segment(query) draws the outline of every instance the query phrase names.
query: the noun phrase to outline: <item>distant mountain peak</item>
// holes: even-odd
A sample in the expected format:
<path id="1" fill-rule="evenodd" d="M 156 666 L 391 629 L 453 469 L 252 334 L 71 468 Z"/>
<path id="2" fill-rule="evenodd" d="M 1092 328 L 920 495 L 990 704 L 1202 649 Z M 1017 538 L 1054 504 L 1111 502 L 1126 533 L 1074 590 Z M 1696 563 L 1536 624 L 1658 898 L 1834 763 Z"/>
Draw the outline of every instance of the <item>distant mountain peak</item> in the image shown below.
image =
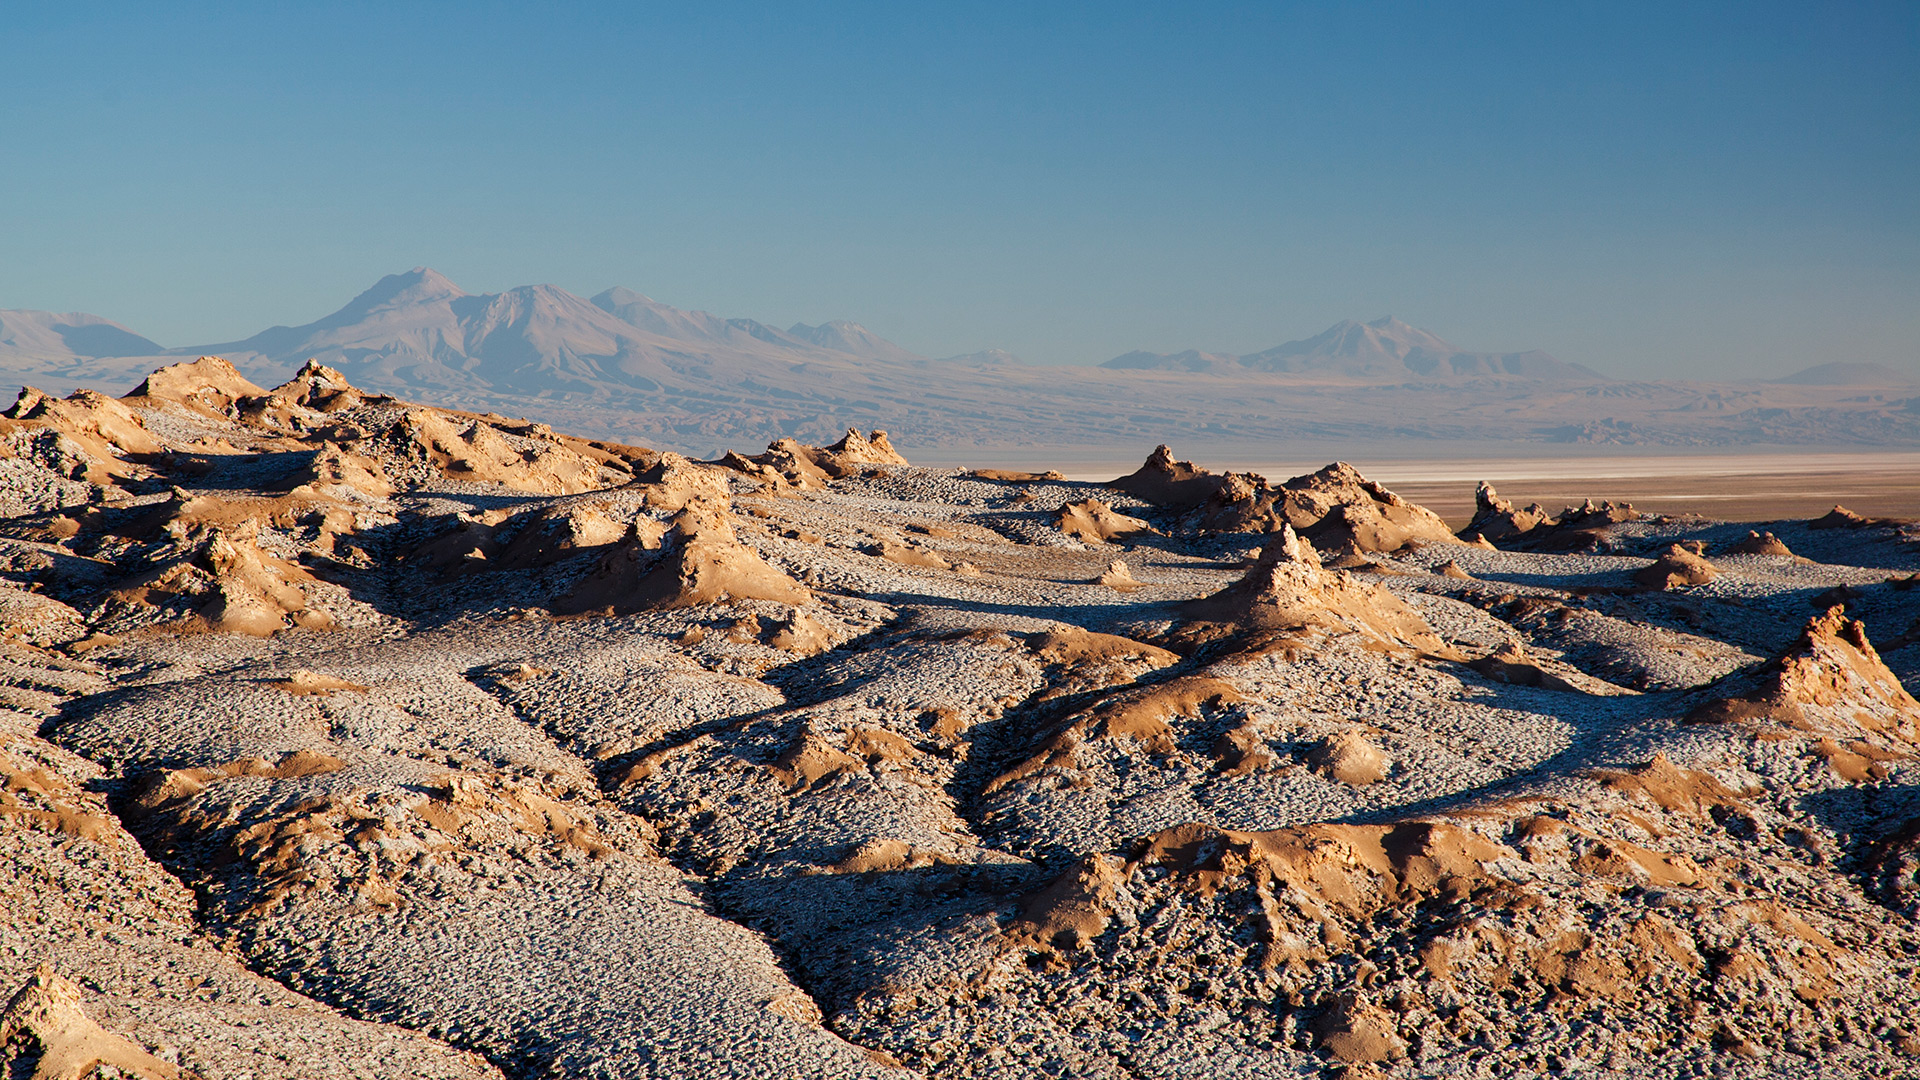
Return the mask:
<path id="1" fill-rule="evenodd" d="M 1346 318 L 1311 338 L 1287 342 L 1262 352 L 1235 357 L 1189 350 L 1168 354 L 1134 351 L 1100 365 L 1112 369 L 1202 371 L 1246 370 L 1330 376 L 1373 381 L 1473 377 L 1515 377 L 1559 381 L 1597 381 L 1605 378 L 1589 369 L 1557 360 L 1544 352 L 1486 353 L 1464 351 L 1428 331 L 1387 315 L 1366 323 Z"/>
<path id="2" fill-rule="evenodd" d="M 906 361 L 919 360 L 923 358 L 881 337 L 862 325 L 848 320 L 831 320 L 815 326 L 797 322 L 785 332 L 788 336 L 817 346 L 871 359 Z"/>
<path id="3" fill-rule="evenodd" d="M 386 275 L 322 323 L 344 325 L 377 310 L 446 301 L 464 297 L 468 294 L 439 272 L 425 266 L 418 266 L 404 273 Z"/>
<path id="4" fill-rule="evenodd" d="M 0 310 L 0 349 L 49 358 L 65 356 L 96 357 L 153 356 L 165 353 L 163 347 L 120 324 L 91 314 L 73 312 L 63 313 L 28 310 Z"/>
<path id="5" fill-rule="evenodd" d="M 1821 363 L 1790 375 L 1768 381 L 1778 384 L 1814 386 L 1912 386 L 1920 381 L 1883 364 L 1868 362 L 1842 362 Z"/>

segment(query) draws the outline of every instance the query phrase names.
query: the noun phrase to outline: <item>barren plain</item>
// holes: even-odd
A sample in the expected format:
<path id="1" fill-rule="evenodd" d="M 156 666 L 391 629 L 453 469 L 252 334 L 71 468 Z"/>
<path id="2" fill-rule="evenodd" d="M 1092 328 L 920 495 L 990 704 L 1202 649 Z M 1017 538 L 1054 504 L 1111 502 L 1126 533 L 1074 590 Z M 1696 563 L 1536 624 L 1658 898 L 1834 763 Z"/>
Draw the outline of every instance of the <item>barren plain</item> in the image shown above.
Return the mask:
<path id="1" fill-rule="evenodd" d="M 1441 515 L 1337 462 L 1289 479 L 1195 468 L 1161 447 L 1115 478 L 910 465 L 880 431 L 813 447 L 790 439 L 709 462 L 364 392 L 317 363 L 270 391 L 209 356 L 157 371 L 128 396 L 23 394 L 0 423 L 0 1046 L 11 1075 L 42 1077 L 653 1077 L 1896 1076 L 1920 1073 L 1920 799 L 1908 764 L 1920 747 L 1920 525 L 1871 506 L 1752 526 L 1676 500 L 1523 505 L 1489 486 Z"/>

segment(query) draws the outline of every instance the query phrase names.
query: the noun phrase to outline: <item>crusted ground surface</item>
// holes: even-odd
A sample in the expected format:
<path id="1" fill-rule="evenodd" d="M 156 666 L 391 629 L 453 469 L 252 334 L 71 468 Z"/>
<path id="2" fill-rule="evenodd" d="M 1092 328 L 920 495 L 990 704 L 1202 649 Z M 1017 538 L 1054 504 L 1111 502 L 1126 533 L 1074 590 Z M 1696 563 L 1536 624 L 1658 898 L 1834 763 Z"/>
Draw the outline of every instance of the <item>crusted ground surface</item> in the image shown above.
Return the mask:
<path id="1" fill-rule="evenodd" d="M 915 469 L 876 431 L 817 448 L 788 440 L 709 463 L 366 394 L 317 364 L 271 391 L 209 357 L 157 373 L 130 397 L 24 395 L 0 422 L 0 1046 L 13 1075 L 286 1076 L 746 1076 L 1907 1075 L 1920 1071 L 1920 796 L 1908 761 L 1920 750 L 1920 527 L 1845 513 L 1763 526 L 1641 514 L 1622 504 L 1515 508 L 1488 487 L 1462 533 L 1342 464 L 1289 480 L 1207 472 L 1156 450 L 1138 472 L 1101 485 L 1041 474 Z"/>

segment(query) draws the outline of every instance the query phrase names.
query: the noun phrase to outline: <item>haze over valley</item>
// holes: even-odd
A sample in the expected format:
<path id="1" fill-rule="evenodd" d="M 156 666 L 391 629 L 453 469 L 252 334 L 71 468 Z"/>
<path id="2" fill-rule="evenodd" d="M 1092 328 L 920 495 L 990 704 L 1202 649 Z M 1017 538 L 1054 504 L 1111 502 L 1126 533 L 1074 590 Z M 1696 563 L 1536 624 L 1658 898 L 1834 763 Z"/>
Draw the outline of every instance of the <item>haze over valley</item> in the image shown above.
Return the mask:
<path id="1" fill-rule="evenodd" d="M 531 417 L 608 437 L 659 443 L 704 456 L 789 436 L 826 442 L 849 426 L 886 428 L 900 445 L 933 453 L 1043 447 L 1127 450 L 1164 441 L 1242 451 L 1249 446 L 1329 445 L 1355 439 L 1421 452 L 1499 454 L 1502 444 L 1717 449 L 1764 446 L 1920 446 L 1920 386 L 1886 366 L 1830 360 L 1773 382 L 1624 381 L 1541 352 L 1493 353 L 1469 351 L 1393 318 L 1340 322 L 1319 334 L 1246 355 L 1129 352 L 1096 367 L 1028 365 L 1001 351 L 930 360 L 847 320 L 786 327 L 673 308 L 621 287 L 586 299 L 550 285 L 521 286 L 498 294 L 470 294 L 429 268 L 382 279 L 330 315 L 300 326 L 275 326 L 240 340 L 164 349 L 133 330 L 96 315 L 0 310 L 0 377 L 58 392 L 83 384 L 131 385 L 164 358 L 220 355 L 263 384 L 284 379 L 309 358 L 339 368 L 361 386 L 441 404 Z"/>

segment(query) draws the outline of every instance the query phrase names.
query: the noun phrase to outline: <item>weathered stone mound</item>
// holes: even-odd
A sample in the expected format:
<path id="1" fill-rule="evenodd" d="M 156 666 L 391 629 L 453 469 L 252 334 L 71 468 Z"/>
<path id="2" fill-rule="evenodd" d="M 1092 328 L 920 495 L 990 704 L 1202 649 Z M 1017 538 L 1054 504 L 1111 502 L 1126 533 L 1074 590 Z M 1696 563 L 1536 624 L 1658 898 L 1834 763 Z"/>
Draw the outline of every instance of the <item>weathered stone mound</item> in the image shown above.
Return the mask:
<path id="1" fill-rule="evenodd" d="M 1345 571 L 1323 569 L 1312 545 L 1294 533 L 1291 526 L 1283 526 L 1281 536 L 1264 548 L 1261 556 L 1241 580 L 1206 598 L 1187 603 L 1182 610 L 1191 619 L 1231 624 L 1249 630 L 1319 630 L 1337 633 L 1357 633 L 1381 645 L 1439 657 L 1460 658 L 1415 611 L 1381 587 L 1360 581 Z"/>
<path id="2" fill-rule="evenodd" d="M 66 441 L 63 454 L 76 462 L 66 470 L 75 478 L 98 484 L 109 484 L 121 479 L 153 475 L 146 460 L 166 449 L 133 410 L 119 401 L 90 390 L 79 390 L 62 400 L 30 387 L 22 389 L 14 405 L 2 414 L 12 430 L 45 430 Z"/>
<path id="3" fill-rule="evenodd" d="M 1476 487 L 1476 515 L 1460 533 L 1462 538 L 1477 537 L 1494 542 L 1510 540 L 1532 531 L 1550 520 L 1550 515 L 1538 503 L 1519 510 L 1510 501 L 1500 498 L 1492 484 L 1483 480 Z"/>
<path id="4" fill-rule="evenodd" d="M 315 629 L 332 628 L 337 620 L 311 597 L 307 588 L 318 580 L 306 570 L 257 547 L 258 523 L 250 519 L 231 527 L 208 523 L 188 525 L 167 540 L 139 553 L 142 567 L 113 585 L 104 602 L 108 620 L 117 612 L 157 611 L 212 630 L 267 636 L 294 626 Z"/>
<path id="5" fill-rule="evenodd" d="M 154 372 L 125 397 L 153 403 L 168 402 L 187 405 L 215 415 L 224 415 L 244 399 L 264 397 L 268 392 L 244 377 L 229 361 L 217 356 L 202 356 L 193 361 L 169 365 Z"/>
<path id="6" fill-rule="evenodd" d="M 1861 515 L 1843 506 L 1836 505 L 1829 513 L 1821 517 L 1807 522 L 1807 528 L 1818 530 L 1851 529 L 1861 529 L 1895 527 L 1912 523 L 1906 519 L 1894 518 L 1874 518 Z"/>
<path id="7" fill-rule="evenodd" d="M 1320 549 L 1327 550 L 1349 544 L 1364 552 L 1393 552 L 1414 544 L 1453 544 L 1458 542 L 1442 518 L 1372 481 L 1347 464 L 1338 461 L 1314 473 L 1290 479 L 1281 486 L 1281 506 L 1285 521 Z"/>
<path id="8" fill-rule="evenodd" d="M 1100 544 L 1142 533 L 1157 533 L 1148 522 L 1113 510 L 1109 505 L 1096 499 L 1064 504 L 1055 516 L 1055 525 L 1063 533 L 1089 543 Z"/>
<path id="9" fill-rule="evenodd" d="M 1909 758 L 1920 752 L 1920 705 L 1887 667 L 1868 639 L 1863 624 L 1848 617 L 1838 605 L 1809 621 L 1798 642 L 1756 674 L 1735 677 L 1719 688 L 1724 695 L 1695 708 L 1690 718 L 1698 722 L 1746 724 L 1764 733 L 1800 737 L 1844 779 L 1859 781 L 1886 776 L 1885 761 Z"/>
<path id="10" fill-rule="evenodd" d="M 607 486 L 600 465 L 551 440 L 537 440 L 530 446 L 511 441 L 496 426 L 478 419 L 463 422 L 431 409 L 410 409 L 380 438 L 388 450 L 403 458 L 426 462 L 450 479 L 479 483 L 496 483 L 517 489 L 547 495 L 575 494 Z"/>
<path id="11" fill-rule="evenodd" d="M 1392 552 L 1414 544 L 1458 542 L 1440 517 L 1364 477 L 1351 466 L 1338 461 L 1314 473 L 1293 478 L 1276 488 L 1258 474 L 1214 473 L 1175 459 L 1164 444 L 1134 473 L 1111 482 L 1111 486 L 1153 504 L 1182 512 L 1181 527 L 1185 531 L 1208 533 L 1273 532 L 1287 524 L 1327 551 L 1347 544 L 1365 552 Z"/>
<path id="12" fill-rule="evenodd" d="M 1205 710 L 1218 710 L 1243 700 L 1230 682 L 1204 675 L 1189 675 L 1113 694 L 1086 711 L 1069 716 L 1038 740 L 1039 749 L 1010 769 L 993 778 L 983 789 L 988 796 L 1047 769 L 1073 769 L 1081 745 L 1096 740 L 1127 740 L 1143 753 L 1166 756 L 1177 752 L 1173 718 L 1199 718 Z"/>
<path id="13" fill-rule="evenodd" d="M 1175 460 L 1169 447 L 1163 444 L 1156 448 L 1139 470 L 1106 484 L 1156 506 L 1185 510 L 1200 506 L 1220 490 L 1224 478 L 1188 462 Z"/>
<path id="14" fill-rule="evenodd" d="M 1591 551 L 1602 547 L 1604 535 L 1609 526 L 1638 519 L 1640 515 L 1630 504 L 1588 500 L 1578 507 L 1568 507 L 1557 515 L 1551 514 L 1537 503 L 1520 510 L 1500 497 L 1490 483 L 1481 480 L 1476 492 L 1476 515 L 1459 534 L 1460 538 L 1488 544 L 1498 543 L 1530 550 L 1553 551 Z"/>
<path id="15" fill-rule="evenodd" d="M 8 1075 L 40 1080 L 85 1080 L 97 1076 L 136 1077 L 140 1080 L 180 1080 L 188 1074 L 124 1038 L 108 1032 L 86 1015 L 81 991 L 73 982 L 57 974 L 51 965 L 42 965 L 0 1012 L 0 1064 L 8 1065 Z"/>
<path id="16" fill-rule="evenodd" d="M 784 572 L 766 563 L 756 551 L 739 542 L 726 511 L 696 503 L 680 510 L 663 536 L 651 548 L 644 537 L 630 537 L 606 553 L 598 567 L 569 593 L 555 601 L 554 610 L 561 615 L 594 612 L 623 614 L 637 611 L 752 599 L 799 605 L 809 602 L 812 593 Z"/>
<path id="17" fill-rule="evenodd" d="M 810 447 L 790 438 L 776 440 L 761 454 L 749 458 L 731 450 L 718 463 L 760 480 L 777 492 L 789 488 L 803 490 L 821 487 L 831 480 L 856 475 L 873 466 L 909 464 L 893 447 L 885 431 L 875 430 L 867 436 L 850 427 L 842 439 L 828 447 Z"/>
<path id="18" fill-rule="evenodd" d="M 1709 583 L 1718 576 L 1717 568 L 1697 552 L 1674 543 L 1650 565 L 1636 572 L 1634 578 L 1637 583 L 1652 589 L 1663 590 Z"/>
<path id="19" fill-rule="evenodd" d="M 1749 531 L 1748 536 L 1726 547 L 1727 553 L 1771 556 L 1792 557 L 1793 553 L 1786 544 L 1771 532 Z"/>

